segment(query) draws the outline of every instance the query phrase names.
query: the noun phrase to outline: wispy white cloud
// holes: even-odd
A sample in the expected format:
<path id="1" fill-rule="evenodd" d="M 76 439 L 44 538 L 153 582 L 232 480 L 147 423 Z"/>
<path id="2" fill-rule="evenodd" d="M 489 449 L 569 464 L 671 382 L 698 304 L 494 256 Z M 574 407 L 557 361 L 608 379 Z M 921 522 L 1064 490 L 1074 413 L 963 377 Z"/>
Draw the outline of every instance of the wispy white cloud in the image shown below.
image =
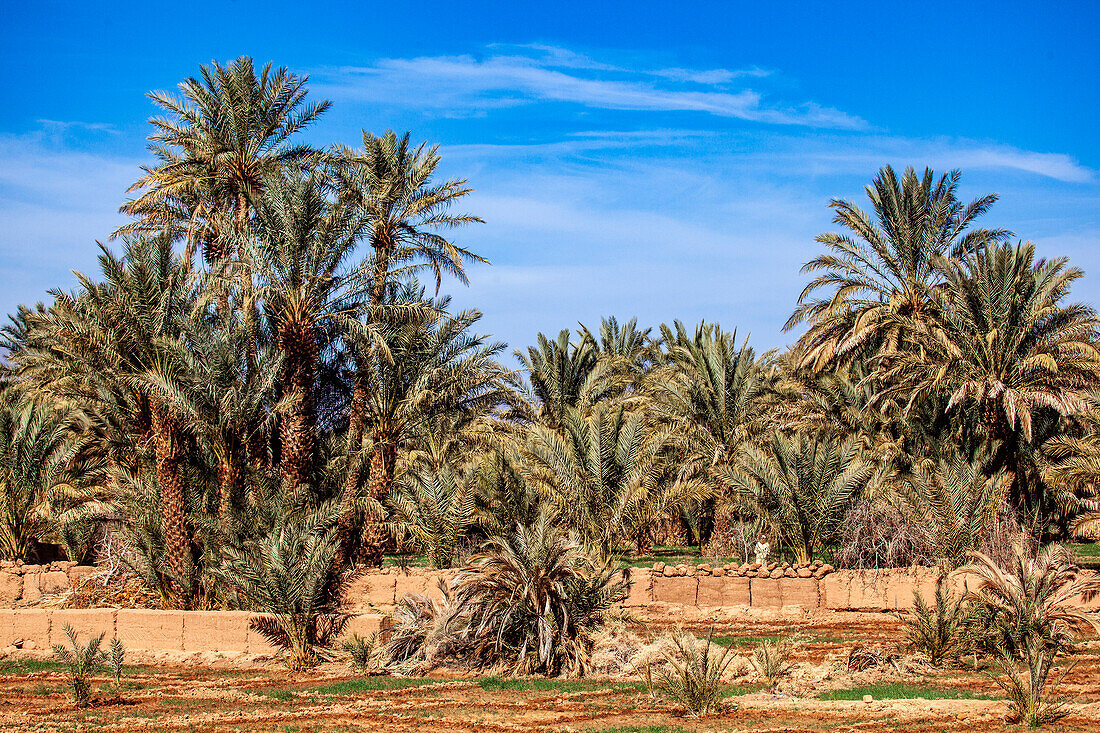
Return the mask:
<path id="1" fill-rule="evenodd" d="M 597 109 L 663 112 L 690 112 L 781 125 L 858 129 L 867 126 L 859 117 L 808 100 L 786 103 L 770 100 L 761 91 L 732 84 L 741 79 L 761 79 L 770 73 L 757 67 L 744 70 L 635 67 L 608 64 L 556 47 L 527 47 L 528 53 L 500 53 L 481 58 L 470 55 L 380 59 L 369 65 L 320 70 L 315 75 L 322 91 L 331 96 L 343 95 L 376 102 L 442 109 L 452 112 L 547 102 L 571 103 Z"/>

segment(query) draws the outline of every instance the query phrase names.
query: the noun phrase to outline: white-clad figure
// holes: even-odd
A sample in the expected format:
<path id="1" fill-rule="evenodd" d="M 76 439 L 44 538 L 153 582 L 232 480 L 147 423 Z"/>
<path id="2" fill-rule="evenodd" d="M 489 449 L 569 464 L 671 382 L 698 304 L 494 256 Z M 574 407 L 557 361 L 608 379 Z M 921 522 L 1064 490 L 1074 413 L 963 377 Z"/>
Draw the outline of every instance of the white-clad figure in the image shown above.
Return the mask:
<path id="1" fill-rule="evenodd" d="M 764 565 L 770 550 L 770 544 L 768 543 L 766 535 L 761 534 L 754 548 L 756 562 L 762 565 Z"/>

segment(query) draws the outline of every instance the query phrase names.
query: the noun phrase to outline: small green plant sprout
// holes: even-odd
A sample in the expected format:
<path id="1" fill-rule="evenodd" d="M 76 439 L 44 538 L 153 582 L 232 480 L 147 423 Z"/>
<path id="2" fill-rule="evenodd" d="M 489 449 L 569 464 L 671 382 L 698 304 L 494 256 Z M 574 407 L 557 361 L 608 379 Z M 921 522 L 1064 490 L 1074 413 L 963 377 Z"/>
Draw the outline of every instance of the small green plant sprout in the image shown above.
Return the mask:
<path id="1" fill-rule="evenodd" d="M 751 661 L 767 687 L 774 689 L 781 678 L 787 674 L 793 667 L 790 658 L 796 644 L 794 640 L 781 640 L 766 640 L 755 647 Z"/>
<path id="2" fill-rule="evenodd" d="M 913 609 L 910 613 L 901 617 L 909 650 L 924 655 L 932 666 L 938 666 L 946 660 L 961 655 L 967 647 L 968 629 L 972 615 L 967 605 L 965 595 L 961 594 L 953 598 L 945 578 L 941 576 L 937 581 L 933 605 L 929 606 L 921 594 L 915 592 Z"/>
<path id="3" fill-rule="evenodd" d="M 120 693 L 121 689 L 121 679 L 125 656 L 125 649 L 120 640 L 115 635 L 112 639 L 107 651 L 103 653 L 102 660 L 113 680 L 113 685 L 116 695 Z"/>
<path id="4" fill-rule="evenodd" d="M 100 646 L 106 633 L 92 637 L 84 646 L 80 643 L 77 632 L 70 626 L 65 625 L 64 632 L 69 641 L 70 646 L 56 645 L 53 648 L 55 658 L 66 666 L 74 704 L 78 708 L 86 708 L 91 704 L 89 677 L 101 669 Z"/>
<path id="5" fill-rule="evenodd" d="M 662 667 L 654 671 L 651 663 L 647 663 L 643 676 L 652 695 L 654 687 L 684 707 L 691 716 L 699 716 L 719 710 L 723 705 L 724 686 L 721 678 L 734 658 L 729 647 L 722 647 L 711 642 L 711 634 L 703 641 L 690 633 L 672 636 L 673 649 L 662 651 Z"/>
<path id="6" fill-rule="evenodd" d="M 363 637 L 357 634 L 352 634 L 350 638 L 344 640 L 341 645 L 343 650 L 348 656 L 351 666 L 361 672 L 368 672 L 375 666 L 373 658 L 375 652 L 378 647 L 379 634 L 376 632 L 367 637 Z"/>

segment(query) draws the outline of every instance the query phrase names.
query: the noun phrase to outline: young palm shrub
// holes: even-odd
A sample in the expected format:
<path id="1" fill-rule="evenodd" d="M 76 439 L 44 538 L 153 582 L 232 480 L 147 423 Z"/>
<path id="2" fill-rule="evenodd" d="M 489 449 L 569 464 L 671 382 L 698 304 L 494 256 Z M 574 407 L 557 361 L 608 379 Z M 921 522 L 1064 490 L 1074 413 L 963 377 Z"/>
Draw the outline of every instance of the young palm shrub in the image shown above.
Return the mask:
<path id="1" fill-rule="evenodd" d="M 731 654 L 732 647 L 723 647 L 711 643 L 711 636 L 702 641 L 689 633 L 672 636 L 673 649 L 662 651 L 663 666 L 654 673 L 651 664 L 647 664 L 644 675 L 652 693 L 654 687 L 684 707 L 690 715 L 698 716 L 719 710 L 722 706 L 722 676 L 734 658 Z"/>
<path id="2" fill-rule="evenodd" d="M 853 500 L 883 477 L 881 469 L 863 456 L 859 442 L 854 438 L 843 440 L 797 434 L 790 438 L 776 431 L 766 449 L 755 446 L 745 447 L 736 465 L 719 473 L 729 484 L 740 492 L 745 501 L 755 506 L 771 526 L 777 530 L 785 544 L 792 549 L 798 562 L 808 562 L 835 533 Z"/>
<path id="3" fill-rule="evenodd" d="M 964 651 L 972 616 L 966 604 L 966 595 L 960 594 L 954 599 L 944 576 L 940 576 L 937 581 L 933 602 L 931 608 L 922 595 L 914 591 L 914 603 L 912 611 L 902 618 L 909 649 L 925 655 L 931 665 L 938 666 L 944 661 Z"/>
<path id="4" fill-rule="evenodd" d="M 371 670 L 374 666 L 374 654 L 378 647 L 379 634 L 376 632 L 367 637 L 363 637 L 357 634 L 353 634 L 347 639 L 342 642 L 341 647 L 348 656 L 351 666 L 357 670 L 363 672 Z"/>
<path id="5" fill-rule="evenodd" d="M 103 662 L 106 666 L 108 672 L 113 680 L 113 684 L 116 695 L 121 691 L 121 680 L 125 659 L 125 648 L 116 635 L 112 640 L 107 651 L 102 654 Z"/>
<path id="6" fill-rule="evenodd" d="M 615 571 L 609 562 L 598 564 L 544 517 L 529 529 L 519 525 L 513 533 L 489 539 L 484 552 L 472 558 L 469 565 L 455 578 L 454 591 L 457 606 L 467 624 L 461 635 L 471 644 L 470 655 L 487 663 L 505 663 L 516 673 L 569 674 L 584 676 L 595 633 L 604 625 L 615 606 L 626 598 L 628 585 L 624 573 Z"/>
<path id="7" fill-rule="evenodd" d="M 411 467 L 398 481 L 390 498 L 395 528 L 406 531 L 428 555 L 433 567 L 449 568 L 454 561 L 457 547 L 474 520 L 476 502 L 473 484 L 458 474 L 453 467 L 446 464 L 438 466 L 424 465 Z"/>
<path id="8" fill-rule="evenodd" d="M 1049 678 L 1058 659 L 1072 651 L 1072 645 L 1081 630 L 1089 625 L 1100 633 L 1100 621 L 1070 607 L 1071 601 L 1080 595 L 1100 592 L 1100 580 L 1080 577 L 1067 552 L 1062 548 L 1051 545 L 1033 557 L 1024 544 L 1018 544 L 1011 566 L 1002 569 L 984 554 L 971 552 L 972 563 L 959 570 L 976 579 L 976 588 L 968 593 L 971 599 L 985 606 L 991 614 L 994 637 L 988 641 L 999 652 L 1001 669 L 1005 678 L 997 681 L 1008 695 L 1013 716 L 1034 726 L 1058 719 L 1067 713 L 1061 701 L 1050 699 L 1046 691 Z"/>
<path id="9" fill-rule="evenodd" d="M 352 574 L 350 567 L 334 563 L 338 546 L 335 526 L 336 514 L 331 503 L 314 508 L 295 508 L 289 501 L 277 512 L 273 526 L 264 536 L 225 549 L 220 575 L 233 590 L 242 607 L 262 613 L 252 619 L 251 626 L 287 653 L 286 663 L 291 670 L 298 671 L 311 667 L 321 659 L 324 652 L 340 634 L 349 617 L 340 610 L 341 594 Z"/>
<path id="10" fill-rule="evenodd" d="M 787 674 L 794 667 L 790 660 L 794 647 L 794 643 L 788 640 L 778 640 L 776 641 L 764 641 L 755 647 L 751 661 L 758 673 L 769 688 L 774 689 L 781 678 Z"/>
<path id="11" fill-rule="evenodd" d="M 91 637 L 86 644 L 81 644 L 77 633 L 71 626 L 65 625 L 64 631 L 70 646 L 54 645 L 53 650 L 55 658 L 66 667 L 74 703 L 79 709 L 87 707 L 91 704 L 89 677 L 101 669 L 102 665 L 100 647 L 105 634 Z"/>

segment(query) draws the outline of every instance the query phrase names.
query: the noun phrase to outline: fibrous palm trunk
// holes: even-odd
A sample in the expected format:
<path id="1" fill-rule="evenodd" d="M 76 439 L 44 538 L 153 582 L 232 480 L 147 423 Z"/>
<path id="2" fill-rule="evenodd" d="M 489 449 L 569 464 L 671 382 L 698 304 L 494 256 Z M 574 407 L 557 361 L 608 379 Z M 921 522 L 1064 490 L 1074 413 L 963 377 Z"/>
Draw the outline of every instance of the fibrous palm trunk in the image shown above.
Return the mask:
<path id="1" fill-rule="evenodd" d="M 241 452 L 239 448 L 232 450 L 228 450 L 220 462 L 218 468 L 219 494 L 219 518 L 223 528 L 227 527 L 234 501 L 240 497 L 244 481 L 243 470 L 241 463 Z"/>
<path id="2" fill-rule="evenodd" d="M 318 347 L 313 328 L 303 324 L 289 323 L 279 329 L 279 346 L 285 357 L 283 380 L 283 389 L 290 402 L 287 412 L 280 424 L 281 462 L 284 490 L 289 492 L 310 481 L 314 449 L 314 424 L 315 420 L 313 400 L 314 379 L 318 354 Z"/>
<path id="3" fill-rule="evenodd" d="M 372 448 L 369 491 L 371 498 L 384 506 L 394 480 L 396 453 L 396 445 L 390 440 L 376 439 Z M 359 557 L 366 566 L 380 567 L 388 537 L 382 518 L 372 516 L 367 518 L 361 534 L 362 544 Z"/>
<path id="4" fill-rule="evenodd" d="M 178 421 L 165 406 L 155 406 L 152 412 L 152 426 L 166 550 L 169 567 L 174 577 L 173 585 L 175 594 L 184 602 L 189 601 L 192 570 L 191 536 L 188 526 L 183 481 L 181 473 L 186 454 Z"/>

